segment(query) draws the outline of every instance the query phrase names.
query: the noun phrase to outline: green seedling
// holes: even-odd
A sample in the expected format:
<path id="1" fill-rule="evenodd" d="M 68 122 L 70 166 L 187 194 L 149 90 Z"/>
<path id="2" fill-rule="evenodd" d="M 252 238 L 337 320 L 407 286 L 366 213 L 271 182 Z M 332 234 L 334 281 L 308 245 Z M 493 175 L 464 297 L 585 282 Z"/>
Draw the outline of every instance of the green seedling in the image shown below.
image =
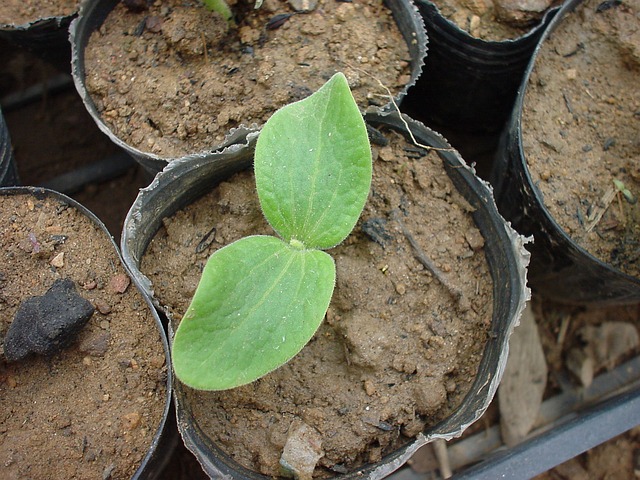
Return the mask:
<path id="1" fill-rule="evenodd" d="M 613 178 L 613 182 L 616 188 L 625 198 L 630 204 L 635 204 L 637 201 L 637 199 L 628 188 L 626 188 L 623 182 L 619 180 Z"/>
<path id="2" fill-rule="evenodd" d="M 176 375 L 184 384 L 201 390 L 224 390 L 252 382 L 284 364 L 296 355 L 312 337 L 323 320 L 333 293 L 336 273 L 334 259 L 324 251 L 342 242 L 353 229 L 362 211 L 370 190 L 372 170 L 371 150 L 364 122 L 343 74 L 339 72 L 315 93 L 303 100 L 290 104 L 275 112 L 262 129 L 255 148 L 254 169 L 258 197 L 264 215 L 279 237 L 262 235 L 245 237 L 216 251 L 208 260 L 193 298 L 176 332 L 173 344 L 173 362 Z"/>
<path id="3" fill-rule="evenodd" d="M 202 0 L 202 2 L 206 8 L 219 14 L 227 21 L 232 24 L 235 23 L 233 13 L 231 9 L 225 0 Z M 257 9 L 261 7 L 263 0 L 256 0 L 254 9 Z"/>
<path id="4" fill-rule="evenodd" d="M 221 15 L 226 21 L 233 23 L 233 13 L 229 6 L 225 0 L 202 0 L 202 2 L 206 8 Z"/>

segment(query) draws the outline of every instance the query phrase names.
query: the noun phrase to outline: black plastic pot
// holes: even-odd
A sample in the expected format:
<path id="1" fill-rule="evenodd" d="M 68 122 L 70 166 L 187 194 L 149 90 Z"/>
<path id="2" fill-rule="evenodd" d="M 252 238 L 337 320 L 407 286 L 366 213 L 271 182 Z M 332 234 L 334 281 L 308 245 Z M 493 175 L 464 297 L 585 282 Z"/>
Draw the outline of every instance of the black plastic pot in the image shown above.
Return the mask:
<path id="1" fill-rule="evenodd" d="M 429 54 L 425 60 L 423 73 L 409 93 L 405 107 L 410 115 L 430 125 L 436 125 L 467 133 L 500 133 L 513 107 L 518 88 L 527 65 L 540 36 L 557 10 L 551 10 L 546 13 L 540 23 L 524 35 L 513 40 L 495 41 L 486 41 L 472 36 L 443 16 L 436 5 L 428 0 L 415 0 L 424 19 L 429 41 Z"/>
<path id="2" fill-rule="evenodd" d="M 572 304 L 630 304 L 640 302 L 640 279 L 628 275 L 598 259 L 576 244 L 558 224 L 544 205 L 541 194 L 533 181 L 529 172 L 522 142 L 522 110 L 528 82 L 542 44 L 561 22 L 563 18 L 580 4 L 582 0 L 571 0 L 563 6 L 544 33 L 524 77 L 513 112 L 503 134 L 492 174 L 492 181 L 500 211 L 522 234 L 535 236 L 531 249 L 530 282 L 533 287 L 546 297 L 560 302 Z"/>
<path id="3" fill-rule="evenodd" d="M 1 110 L 0 111 L 0 186 L 12 186 L 18 184 L 18 176 L 13 154 L 9 132 Z"/>
<path id="4" fill-rule="evenodd" d="M 166 381 L 166 393 L 162 418 L 154 434 L 152 442 L 142 461 L 132 478 L 138 480 L 153 480 L 162 478 L 163 471 L 179 439 L 175 431 L 175 419 L 171 411 L 173 376 L 172 370 L 168 367 Z M 41 201 L 46 199 L 55 201 L 64 206 L 72 208 L 78 211 L 92 222 L 98 231 L 102 232 L 110 241 L 117 255 L 128 274 L 132 279 L 133 287 L 138 290 L 152 314 L 161 340 L 165 356 L 166 365 L 170 366 L 170 358 L 169 347 L 166 334 L 157 312 L 151 303 L 150 298 L 146 295 L 145 290 L 138 285 L 136 277 L 132 275 L 122 260 L 119 249 L 105 225 L 90 211 L 74 200 L 58 192 L 42 188 L 24 186 L 26 187 L 6 187 L 0 188 L 0 197 L 16 195 L 30 195 L 36 200 Z"/>
<path id="5" fill-rule="evenodd" d="M 98 112 L 93 100 L 87 91 L 85 83 L 85 50 L 92 32 L 96 31 L 119 2 L 119 0 L 96 0 L 94 1 L 85 1 L 81 6 L 78 19 L 73 22 L 70 29 L 70 38 L 72 49 L 72 73 L 76 87 L 87 109 L 100 129 L 115 143 L 125 150 L 144 167 L 153 174 L 157 173 L 163 169 L 172 158 L 164 158 L 150 152 L 140 150 L 129 145 L 114 134 Z M 421 72 L 422 65 L 427 51 L 427 38 L 422 19 L 411 0 L 385 0 L 385 4 L 389 7 L 408 46 L 411 56 L 411 79 L 397 97 L 396 102 L 400 102 L 410 87 L 414 85 Z M 250 132 L 259 129 L 255 125 L 247 126 L 242 125 L 237 129 L 232 129 L 222 143 L 212 145 L 210 150 L 203 152 L 194 152 L 186 157 L 205 158 L 213 152 L 218 151 L 236 142 Z"/>
<path id="6" fill-rule="evenodd" d="M 41 18 L 22 25 L 0 24 L 0 37 L 17 46 L 26 49 L 65 72 L 70 72 L 71 48 L 68 38 L 68 30 L 71 23 L 76 14 L 71 15 Z"/>
<path id="7" fill-rule="evenodd" d="M 526 283 L 526 269 L 528 254 L 524 248 L 525 240 L 509 227 L 497 211 L 489 186 L 477 177 L 454 150 L 438 152 L 449 175 L 458 190 L 474 208 L 473 219 L 485 239 L 486 256 L 492 276 L 494 301 L 491 336 L 485 348 L 477 376 L 470 391 L 458 409 L 448 418 L 418 435 L 416 439 L 374 465 L 367 465 L 350 474 L 341 475 L 340 478 L 380 479 L 389 475 L 407 461 L 419 447 L 437 438 L 449 439 L 458 436 L 482 415 L 496 392 L 507 358 L 509 336 L 518 322 L 529 293 Z M 139 194 L 125 221 L 121 244 L 125 261 L 149 294 L 153 295 L 153 286 L 140 270 L 140 261 L 149 243 L 160 227 L 163 219 L 213 189 L 216 185 L 236 172 L 250 167 L 257 134 L 252 132 L 248 137 L 245 145 L 235 145 L 215 155 L 215 161 L 174 161 L 156 177 L 153 183 Z M 267 479 L 240 466 L 221 451 L 200 428 L 195 420 L 183 386 L 176 382 L 174 391 L 179 429 L 186 445 L 195 455 L 207 474 L 214 478 Z M 448 144 L 442 137 L 405 116 L 419 142 L 442 148 L 448 148 Z M 385 126 L 398 131 L 405 131 L 404 123 L 396 113 L 383 115 L 373 114 L 366 117 L 368 122 L 375 127 Z"/>

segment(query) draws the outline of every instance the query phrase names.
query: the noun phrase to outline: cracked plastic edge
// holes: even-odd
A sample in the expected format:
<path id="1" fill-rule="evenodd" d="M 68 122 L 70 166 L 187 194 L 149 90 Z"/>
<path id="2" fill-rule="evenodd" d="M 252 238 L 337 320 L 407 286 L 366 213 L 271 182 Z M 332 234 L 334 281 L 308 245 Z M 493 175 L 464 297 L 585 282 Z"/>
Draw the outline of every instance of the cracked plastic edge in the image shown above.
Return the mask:
<path id="1" fill-rule="evenodd" d="M 259 131 L 238 129 L 235 133 L 235 142 L 220 151 L 204 156 L 196 155 L 173 160 L 167 164 L 163 170 L 156 175 L 150 185 L 140 190 L 125 219 L 121 239 L 121 250 L 124 261 L 143 289 L 153 302 L 167 317 L 171 318 L 170 312 L 155 299 L 152 282 L 140 270 L 140 261 L 148 245 L 164 218 L 203 194 L 211 185 L 197 178 L 187 181 L 182 173 L 188 170 L 199 169 L 219 171 L 223 174 L 234 173 L 234 163 L 242 162 L 244 166 L 249 164 Z M 183 202 L 174 202 L 173 195 L 164 193 L 166 189 L 190 192 Z"/>

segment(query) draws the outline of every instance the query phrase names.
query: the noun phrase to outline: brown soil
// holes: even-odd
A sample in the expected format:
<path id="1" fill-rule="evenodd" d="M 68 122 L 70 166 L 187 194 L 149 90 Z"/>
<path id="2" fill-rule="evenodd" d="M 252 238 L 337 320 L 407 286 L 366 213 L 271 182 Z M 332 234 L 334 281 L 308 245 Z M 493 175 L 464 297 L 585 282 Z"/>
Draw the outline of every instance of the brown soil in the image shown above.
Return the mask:
<path id="1" fill-rule="evenodd" d="M 208 11 L 197 1 L 165 0 L 156 3 L 146 13 L 130 13 L 120 3 L 109 16 L 97 34 L 93 34 L 85 52 L 87 88 L 104 118 L 116 136 L 140 150 L 168 158 L 210 150 L 220 144 L 229 130 L 240 125 L 262 124 L 279 107 L 305 97 L 317 89 L 337 70 L 345 72 L 358 102 L 364 109 L 369 103 L 384 104 L 389 100 L 378 96 L 386 93 L 368 73 L 374 75 L 396 94 L 408 83 L 410 77 L 408 48 L 389 12 L 380 1 L 356 0 L 348 3 L 331 0 L 320 0 L 314 12 L 294 14 L 279 28 L 269 30 L 266 25 L 275 14 L 294 13 L 288 3 L 266 0 L 258 11 L 253 8 L 254 2 L 241 0 L 233 7 L 238 17 L 237 28 L 230 28 L 218 15 Z"/>
<path id="2" fill-rule="evenodd" d="M 492 312 L 491 280 L 483 253 L 483 242 L 469 215 L 470 207 L 453 187 L 435 153 L 421 159 L 405 150 L 409 145 L 399 135 L 391 133 L 392 144 L 375 151 L 373 190 L 358 225 L 342 246 L 329 250 L 337 264 L 337 286 L 325 321 L 305 349 L 288 364 L 248 386 L 224 392 L 200 392 L 187 390 L 187 397 L 201 427 L 241 464 L 269 475 L 279 475 L 278 462 L 292 422 L 301 420 L 321 433 L 323 456 L 317 473 L 355 468 L 365 462 L 374 462 L 448 414 L 459 404 L 472 382 L 478 366 Z M 186 309 L 208 256 L 221 246 L 248 234 L 272 234 L 259 209 L 252 176 L 247 171 L 220 185 L 215 191 L 165 221 L 143 259 L 141 270 L 152 280 L 156 296 L 177 320 Z M 463 292 L 465 300 L 457 306 L 446 289 L 421 266 L 394 215 L 394 209 L 425 252 Z M 207 250 L 197 255 L 195 248 L 214 225 L 216 230 Z M 378 221 L 377 243 L 363 232 Z"/>
<path id="3" fill-rule="evenodd" d="M 119 149 L 97 128 L 74 89 L 54 94 L 45 94 L 42 99 L 19 109 L 3 112 L 10 131 L 11 139 L 21 184 L 37 186 L 43 185 L 57 177 L 91 165 L 118 153 Z M 125 174 L 120 176 L 116 180 L 101 178 L 101 182 L 84 185 L 79 191 L 64 191 L 90 210 L 96 213 L 118 242 L 128 208 L 135 199 L 139 189 L 150 183 L 150 176 L 138 165 L 133 165 Z"/>
<path id="4" fill-rule="evenodd" d="M 547 10 L 560 2 L 552 0 L 526 1 L 498 0 L 431 0 L 438 8 L 443 16 L 455 24 L 459 28 L 476 38 L 488 41 L 501 41 L 518 38 L 524 35 L 537 25 Z"/>
<path id="5" fill-rule="evenodd" d="M 542 193 L 545 205 L 555 220 L 575 242 L 601 260 L 631 275 L 640 276 L 640 253 L 638 239 L 640 231 L 640 204 L 631 204 L 620 194 L 615 194 L 614 179 L 621 181 L 637 198 L 640 194 L 640 136 L 640 89 L 637 82 L 640 69 L 640 29 L 638 25 L 640 1 L 634 0 L 597 12 L 600 1 L 589 0 L 568 16 L 544 44 L 527 88 L 522 123 L 524 153 L 534 182 Z M 594 214 L 607 208 L 599 221 Z M 607 193 L 613 194 L 608 201 L 603 201 Z"/>
<path id="6" fill-rule="evenodd" d="M 3 0 L 0 4 L 0 24 L 11 25 L 22 25 L 44 18 L 70 16 L 76 12 L 80 3 L 80 0 Z"/>
<path id="7" fill-rule="evenodd" d="M 3 466 L 3 478 L 49 479 L 54 478 L 131 478 L 149 447 L 161 420 L 166 400 L 166 369 L 164 352 L 153 316 L 139 292 L 131 284 L 122 292 L 128 280 L 115 249 L 104 233 L 87 218 L 56 200 L 37 200 L 27 196 L 2 196 L 0 200 L 0 249 L 2 256 L 0 279 L 0 339 L 4 336 L 19 305 L 28 296 L 43 295 L 57 278 L 72 278 L 80 294 L 96 306 L 97 310 L 82 331 L 76 343 L 50 358 L 32 357 L 17 363 L 8 363 L 0 356 L 0 462 Z M 63 264 L 52 265 L 54 257 Z"/>

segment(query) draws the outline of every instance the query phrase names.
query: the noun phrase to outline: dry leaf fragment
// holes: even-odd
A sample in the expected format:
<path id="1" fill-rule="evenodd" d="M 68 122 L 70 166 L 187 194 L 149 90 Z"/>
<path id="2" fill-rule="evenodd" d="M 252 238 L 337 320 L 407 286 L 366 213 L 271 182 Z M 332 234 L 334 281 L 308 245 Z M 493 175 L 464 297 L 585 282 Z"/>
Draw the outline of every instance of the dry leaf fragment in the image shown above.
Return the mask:
<path id="1" fill-rule="evenodd" d="M 520 325 L 514 330 L 509 343 L 509 356 L 501 384 L 499 388 L 499 404 L 501 419 L 501 430 L 503 441 L 509 446 L 516 444 L 525 437 L 532 427 L 538 414 L 547 380 L 547 366 L 534 315 L 529 304 L 523 313 Z"/>

